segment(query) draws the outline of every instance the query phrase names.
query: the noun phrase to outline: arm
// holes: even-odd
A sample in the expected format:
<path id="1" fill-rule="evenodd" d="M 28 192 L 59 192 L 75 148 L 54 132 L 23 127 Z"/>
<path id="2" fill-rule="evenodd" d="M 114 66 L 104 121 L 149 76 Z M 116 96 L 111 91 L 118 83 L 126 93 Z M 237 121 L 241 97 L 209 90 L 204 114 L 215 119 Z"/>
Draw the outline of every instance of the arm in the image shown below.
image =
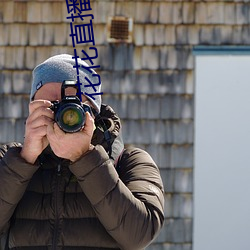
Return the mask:
<path id="1" fill-rule="evenodd" d="M 21 144 L 14 144 L 10 146 L 2 146 L 0 149 L 0 236 L 8 230 L 9 221 L 14 212 L 15 208 L 22 197 L 27 187 L 29 181 L 32 176 L 38 167 L 35 166 L 28 163 L 20 156 L 21 148 Z"/>
<path id="2" fill-rule="evenodd" d="M 75 174 L 83 191 L 90 201 L 99 219 L 108 232 L 118 243 L 122 249 L 141 249 L 148 245 L 154 238 L 157 234 L 162 226 L 164 218 L 163 211 L 163 194 L 162 183 L 158 169 L 150 156 L 142 150 L 138 149 L 127 151 L 123 155 L 120 162 L 119 178 L 116 170 L 111 162 L 102 146 L 97 146 L 91 151 L 70 166 L 71 171 Z"/>
<path id="3" fill-rule="evenodd" d="M 38 166 L 33 165 L 38 157 L 48 144 L 48 141 L 46 136 L 47 128 L 53 121 L 53 113 L 50 108 L 51 102 L 43 100 L 39 100 L 29 103 L 29 115 L 26 121 L 24 145 L 21 148 L 21 144 L 14 144 L 7 146 L 0 147 L 0 235 L 7 231 L 9 225 L 9 221 L 18 203 L 22 197 L 27 187 L 29 181 L 34 173 L 38 168 Z"/>
<path id="4" fill-rule="evenodd" d="M 148 245 L 154 238 L 161 228 L 164 219 L 163 212 L 163 196 L 161 180 L 158 169 L 150 156 L 145 152 L 141 150 L 125 154 L 121 162 L 121 174 L 122 178 L 119 178 L 117 172 L 103 147 L 99 145 L 92 147 L 90 143 L 93 134 L 94 126 L 94 121 L 90 114 L 86 112 L 86 122 L 83 130 L 76 133 L 65 133 L 61 131 L 57 124 L 48 124 L 47 131 L 47 138 L 54 153 L 59 157 L 71 160 L 70 170 L 77 178 L 82 190 L 91 203 L 100 221 L 107 231 L 116 241 L 122 249 L 130 250 L 141 249 Z"/>

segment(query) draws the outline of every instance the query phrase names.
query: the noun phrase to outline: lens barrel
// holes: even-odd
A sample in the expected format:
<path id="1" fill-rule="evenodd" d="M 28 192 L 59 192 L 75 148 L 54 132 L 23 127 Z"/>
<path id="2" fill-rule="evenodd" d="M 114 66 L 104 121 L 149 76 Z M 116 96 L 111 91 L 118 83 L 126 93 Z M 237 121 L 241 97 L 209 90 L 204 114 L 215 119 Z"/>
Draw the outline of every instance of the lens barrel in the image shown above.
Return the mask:
<path id="1" fill-rule="evenodd" d="M 62 105 L 61 104 L 55 115 L 55 120 L 60 128 L 65 132 L 72 133 L 80 131 L 83 127 L 85 123 L 86 117 L 85 112 L 81 105 L 74 103 L 66 103 Z"/>

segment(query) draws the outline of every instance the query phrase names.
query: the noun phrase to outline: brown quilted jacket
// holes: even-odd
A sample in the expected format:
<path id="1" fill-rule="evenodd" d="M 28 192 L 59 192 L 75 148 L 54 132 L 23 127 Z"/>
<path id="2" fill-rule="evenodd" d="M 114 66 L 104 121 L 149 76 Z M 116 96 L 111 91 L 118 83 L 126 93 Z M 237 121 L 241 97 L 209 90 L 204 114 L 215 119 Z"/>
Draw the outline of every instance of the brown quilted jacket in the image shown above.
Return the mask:
<path id="1" fill-rule="evenodd" d="M 163 187 L 158 168 L 150 156 L 142 149 L 132 148 L 123 150 L 119 143 L 115 143 L 119 125 L 119 121 L 111 109 L 103 106 L 103 113 L 109 121 L 112 117 L 111 125 L 112 143 L 117 146 L 112 151 L 118 151 L 113 154 L 114 161 L 110 159 L 105 149 L 107 145 L 101 145 L 95 142 L 96 148 L 71 165 L 67 160 L 58 158 L 48 148 L 43 152 L 34 165 L 29 164 L 20 157 L 21 144 L 15 143 L 2 146 L 0 150 L 0 234 L 2 246 L 7 242 L 6 249 L 33 250 L 45 250 L 116 249 L 136 250 L 145 248 L 157 235 L 164 221 L 163 208 Z"/>

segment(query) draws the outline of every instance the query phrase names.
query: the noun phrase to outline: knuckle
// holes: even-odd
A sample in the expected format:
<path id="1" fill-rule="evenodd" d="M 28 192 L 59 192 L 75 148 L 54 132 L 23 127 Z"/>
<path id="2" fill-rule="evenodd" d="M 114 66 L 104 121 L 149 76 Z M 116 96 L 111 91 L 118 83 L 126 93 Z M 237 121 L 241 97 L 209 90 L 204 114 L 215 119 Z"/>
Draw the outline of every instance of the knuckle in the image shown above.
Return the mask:
<path id="1" fill-rule="evenodd" d="M 25 126 L 28 127 L 30 127 L 31 123 L 32 123 L 30 117 L 28 117 L 26 121 L 26 122 Z"/>
<path id="2" fill-rule="evenodd" d="M 42 115 L 41 118 L 43 122 L 47 124 L 48 120 L 49 122 L 49 117 L 48 117 L 44 115 Z"/>

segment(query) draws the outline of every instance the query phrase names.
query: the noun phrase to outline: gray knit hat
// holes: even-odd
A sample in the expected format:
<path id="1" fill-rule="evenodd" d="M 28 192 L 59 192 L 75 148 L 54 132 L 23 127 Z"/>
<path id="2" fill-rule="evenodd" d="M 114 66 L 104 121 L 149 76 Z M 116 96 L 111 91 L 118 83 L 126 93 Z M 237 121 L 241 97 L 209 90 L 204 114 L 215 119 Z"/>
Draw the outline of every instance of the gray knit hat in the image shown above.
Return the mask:
<path id="1" fill-rule="evenodd" d="M 72 67 L 76 65 L 75 59 L 72 59 L 72 56 L 67 54 L 60 54 L 62 55 L 57 55 L 50 58 L 46 60 L 42 63 L 37 66 L 32 72 L 33 76 L 32 86 L 30 96 L 30 100 L 32 100 L 37 90 L 47 83 L 52 82 L 57 82 L 61 83 L 65 80 L 77 80 L 77 69 Z M 100 78 L 92 75 L 97 73 L 92 69 L 85 69 L 90 66 L 84 61 L 77 57 L 77 62 L 80 67 L 78 68 L 79 72 L 79 79 L 80 83 L 82 83 L 81 87 L 81 91 L 84 95 L 84 93 L 92 94 L 96 93 L 100 93 L 101 88 L 101 84 L 95 87 L 96 91 L 91 87 L 84 87 L 84 85 L 89 85 L 89 83 L 86 79 L 86 76 L 92 84 L 97 84 Z M 97 94 L 93 95 L 94 101 L 90 96 L 85 95 L 91 102 L 98 112 L 100 112 L 101 100 L 101 94 Z"/>

